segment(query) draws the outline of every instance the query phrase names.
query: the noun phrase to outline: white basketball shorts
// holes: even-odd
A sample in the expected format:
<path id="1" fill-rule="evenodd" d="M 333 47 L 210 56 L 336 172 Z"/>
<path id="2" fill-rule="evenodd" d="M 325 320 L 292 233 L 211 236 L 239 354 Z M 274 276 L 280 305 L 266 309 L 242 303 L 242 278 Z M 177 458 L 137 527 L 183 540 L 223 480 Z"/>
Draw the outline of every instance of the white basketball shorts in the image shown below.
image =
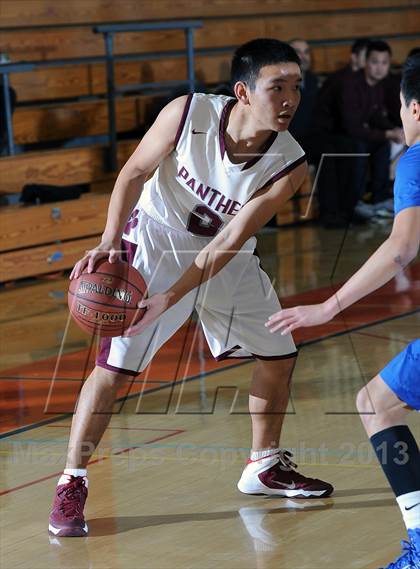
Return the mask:
<path id="1" fill-rule="evenodd" d="M 291 335 L 271 334 L 264 325 L 269 316 L 281 308 L 279 301 L 268 276 L 260 266 L 259 259 L 254 253 L 256 238 L 251 238 L 244 246 L 225 266 L 217 275 L 199 287 L 191 291 L 163 314 L 141 334 L 131 337 L 102 338 L 97 365 L 110 370 L 135 376 L 145 368 L 159 349 L 189 318 L 195 309 L 213 356 L 218 359 L 229 357 L 269 359 L 281 359 L 296 356 L 296 348 Z M 148 286 L 148 296 L 167 291 L 191 265 L 199 251 L 209 243 L 209 238 L 203 238 L 162 225 L 140 210 L 135 210 L 126 228 L 123 240 L 123 247 L 126 251 L 128 261 L 141 273 Z"/>

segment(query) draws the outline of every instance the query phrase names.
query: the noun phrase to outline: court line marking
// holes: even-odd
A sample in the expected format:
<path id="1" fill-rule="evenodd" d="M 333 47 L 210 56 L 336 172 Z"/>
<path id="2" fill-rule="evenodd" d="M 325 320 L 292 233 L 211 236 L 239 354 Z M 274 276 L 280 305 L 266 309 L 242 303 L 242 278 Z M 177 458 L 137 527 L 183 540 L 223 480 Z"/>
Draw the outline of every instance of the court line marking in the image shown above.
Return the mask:
<path id="1" fill-rule="evenodd" d="M 107 426 L 107 430 L 130 430 L 151 431 L 161 431 L 165 432 L 170 431 L 176 431 L 179 429 L 175 429 L 153 428 L 145 428 L 129 427 L 125 427 Z M 71 428 L 71 424 L 67 425 L 48 425 L 49 428 Z"/>
<path id="2" fill-rule="evenodd" d="M 51 381 L 51 376 L 47 377 L 33 377 L 11 376 L 0 376 L 1 381 L 5 380 L 22 381 Z M 136 384 L 152 384 L 156 383 L 157 384 L 167 383 L 173 380 L 167 380 L 161 379 L 163 380 L 137 380 L 130 382 Z M 84 380 L 79 377 L 78 378 L 72 377 L 66 378 L 62 377 L 60 378 L 55 378 L 54 381 L 67 382 L 65 381 L 74 382 L 81 382 Z"/>
<path id="3" fill-rule="evenodd" d="M 0 496 L 2 496 L 30 486 L 47 480 L 61 475 L 63 472 L 63 468 L 58 472 L 56 472 L 41 478 L 19 485 L 15 487 L 0 491 Z M 92 461 L 88 462 L 88 465 L 92 465 L 103 461 L 119 455 L 128 453 L 140 447 L 138 445 L 134 445 L 123 449 L 122 449 L 109 455 L 101 457 Z M 179 429 L 169 429 L 166 431 L 174 431 L 153 439 L 141 444 L 144 445 L 148 445 L 185 432 L 185 430 Z"/>
<path id="4" fill-rule="evenodd" d="M 350 328 L 314 339 L 301 342 L 296 346 L 299 348 L 323 342 L 324 340 L 331 339 L 356 332 L 391 321 L 420 313 L 420 307 L 414 310 L 375 321 Z M 236 363 L 198 374 L 176 381 L 145 391 L 144 395 L 162 390 L 185 382 L 185 383 L 210 376 L 224 371 L 253 363 L 256 360 L 247 360 Z M 48 419 L 31 424 L 0 434 L 0 440 L 24 432 L 72 417 L 74 413 L 65 413 Z M 139 396 L 141 392 L 137 392 L 130 395 L 119 398 L 115 402 L 127 401 Z"/>
<path id="5" fill-rule="evenodd" d="M 406 344 L 407 346 L 411 341 L 412 340 L 407 340 L 400 338 L 395 338 L 387 336 L 377 335 L 379 334 L 373 334 L 365 332 L 356 332 L 357 335 L 359 335 L 371 337 L 386 340 L 393 341 Z"/>

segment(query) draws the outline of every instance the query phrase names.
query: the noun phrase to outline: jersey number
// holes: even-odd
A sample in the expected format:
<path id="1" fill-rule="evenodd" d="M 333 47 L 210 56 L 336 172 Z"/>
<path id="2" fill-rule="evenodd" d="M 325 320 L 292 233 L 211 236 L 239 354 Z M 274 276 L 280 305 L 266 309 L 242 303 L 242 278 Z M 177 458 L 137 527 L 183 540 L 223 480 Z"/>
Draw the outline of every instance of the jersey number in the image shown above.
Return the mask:
<path id="1" fill-rule="evenodd" d="M 218 232 L 223 223 L 222 219 L 211 209 L 204 205 L 198 205 L 193 209 L 188 218 L 187 229 L 190 233 L 201 236 L 212 237 Z"/>

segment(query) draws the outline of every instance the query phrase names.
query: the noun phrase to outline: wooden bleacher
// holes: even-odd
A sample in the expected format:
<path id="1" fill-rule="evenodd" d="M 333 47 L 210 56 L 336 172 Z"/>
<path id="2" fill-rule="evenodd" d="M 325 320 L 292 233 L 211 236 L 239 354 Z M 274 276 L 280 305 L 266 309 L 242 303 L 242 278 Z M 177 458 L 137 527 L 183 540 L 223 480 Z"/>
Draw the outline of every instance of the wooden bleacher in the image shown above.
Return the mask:
<path id="1" fill-rule="evenodd" d="M 77 65 L 70 67 L 41 69 L 31 72 L 11 75 L 11 82 L 17 93 L 19 103 L 40 100 L 44 101 L 74 97 L 86 97 L 106 93 L 106 76 L 104 66 L 99 64 L 94 65 Z M 169 59 L 165 61 L 152 58 L 146 62 L 116 62 L 115 67 L 116 83 L 134 83 L 155 81 L 174 80 L 186 77 L 186 62 L 182 59 Z M 196 70 L 197 78 L 208 84 L 223 82 L 229 79 L 231 52 L 223 55 L 197 55 L 196 60 Z M 313 46 L 314 71 L 318 73 L 328 73 L 348 63 L 350 48 L 350 43 L 341 45 Z M 394 52 L 394 61 L 399 64 L 403 62 L 409 50 L 418 45 L 419 40 L 413 39 L 394 39 L 388 40 Z"/>
<path id="2" fill-rule="evenodd" d="M 0 159 L 0 194 L 20 191 L 23 185 L 27 183 L 48 183 L 60 185 L 69 184 L 79 184 L 95 182 L 104 182 L 115 177 L 115 174 L 108 172 L 105 167 L 105 157 L 104 146 L 90 146 L 89 147 L 52 151 L 29 152 L 15 156 L 4 157 Z M 125 142 L 119 144 L 119 163 L 123 165 L 130 155 L 137 142 Z"/>
<path id="3" fill-rule="evenodd" d="M 292 12 L 297 13 L 331 11 L 338 15 L 345 10 L 391 8 L 399 7 L 402 3 L 397 0 L 340 0 L 339 6 L 335 0 L 283 0 L 279 2 L 275 0 L 212 0 L 188 0 L 178 3 L 171 0 L 141 0 L 137 2 L 117 3 L 100 0 L 73 0 L 67 3 L 50 0 L 19 0 L 2 0 L 0 14 L 3 27 L 20 27 L 25 22 L 34 26 L 49 25 L 115 22 L 126 22 L 132 20 L 162 20 L 166 14 L 173 19 L 192 18 L 217 18 L 221 19 L 232 16 L 246 16 L 251 17 Z M 417 0 L 404 0 L 404 6 L 418 6 Z"/>
<path id="4" fill-rule="evenodd" d="M 74 0 L 68 3 L 51 0 L 0 0 L 1 51 L 7 53 L 12 61 L 33 61 L 104 55 L 103 37 L 90 29 L 95 23 L 149 20 L 162 20 L 166 14 L 174 19 L 197 18 L 203 20 L 203 27 L 195 32 L 195 47 L 201 50 L 236 46 L 258 36 L 269 36 L 287 40 L 297 36 L 313 41 L 313 67 L 316 72 L 327 73 L 347 63 L 352 38 L 366 36 L 381 36 L 389 40 L 395 63 L 401 63 L 410 49 L 418 45 L 418 0 L 405 0 L 404 4 L 397 0 L 342 0 L 339 4 L 334 0 L 217 0 L 198 0 L 179 3 L 168 0 L 141 1 L 133 3 Z M 26 182 L 58 184 L 91 183 L 94 191 L 78 200 L 25 208 L 10 206 L 0 209 L 0 282 L 71 267 L 80 254 L 97 242 L 106 215 L 106 203 L 116 175 L 106 170 L 106 149 L 100 145 L 91 147 L 30 152 L 13 157 L 0 157 L 0 194 L 18 193 Z M 45 68 L 30 72 L 10 75 L 11 84 L 17 93 L 18 105 L 13 117 L 15 143 L 22 144 L 59 141 L 63 139 L 106 134 L 108 115 L 106 99 L 83 100 L 106 92 L 106 75 L 104 64 L 81 64 L 69 66 Z M 185 58 L 155 59 L 152 52 L 184 48 L 184 32 L 170 31 L 118 34 L 115 38 L 115 54 L 138 53 L 152 54 L 145 62 L 115 62 L 116 83 L 122 84 L 184 79 L 187 74 Z M 142 126 L 153 102 L 153 96 L 136 94 L 117 99 L 117 127 L 119 132 L 129 132 Z M 228 81 L 231 50 L 221 53 L 198 53 L 195 62 L 197 79 L 208 85 Z M 306 212 L 310 189 L 309 178 L 295 200 L 291 201 L 279 216 L 279 223 L 298 221 Z M 133 141 L 119 144 L 119 165 L 123 164 L 137 143 Z M 60 207 L 61 219 L 50 219 L 53 207 Z"/>
<path id="5" fill-rule="evenodd" d="M 106 99 L 86 102 L 71 102 L 66 104 L 52 103 L 40 106 L 35 103 L 29 106 L 18 108 L 13 116 L 14 139 L 16 144 L 26 144 L 62 140 L 78 137 L 99 135 L 108 133 L 108 111 Z M 125 132 L 141 128 L 145 121 L 145 113 L 154 100 L 151 96 L 132 96 L 117 99 L 116 104 L 117 128 L 118 132 Z"/>
<path id="6" fill-rule="evenodd" d="M 105 223 L 109 192 L 116 175 L 105 170 L 106 149 L 101 145 L 75 149 L 43 152 L 36 152 L 0 159 L 0 194 L 20 190 L 25 183 L 77 184 L 90 183 L 96 191 L 82 195 L 81 199 L 31 206 L 8 206 L 0 209 L 0 282 L 58 271 L 71 267 L 86 251 L 97 244 Z M 138 141 L 127 141 L 118 145 L 118 162 L 121 167 L 136 147 Z"/>

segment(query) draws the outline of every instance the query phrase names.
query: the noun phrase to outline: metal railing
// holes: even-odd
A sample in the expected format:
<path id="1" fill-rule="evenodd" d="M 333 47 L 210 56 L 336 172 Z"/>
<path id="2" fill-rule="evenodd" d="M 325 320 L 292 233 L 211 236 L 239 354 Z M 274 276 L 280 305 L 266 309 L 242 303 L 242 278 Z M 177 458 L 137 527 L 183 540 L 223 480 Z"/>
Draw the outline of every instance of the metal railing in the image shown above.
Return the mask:
<path id="1" fill-rule="evenodd" d="M 115 102 L 118 95 L 122 95 L 128 92 L 144 89 L 161 89 L 177 86 L 188 85 L 189 91 L 193 93 L 195 85 L 194 44 L 194 30 L 202 27 L 202 22 L 197 20 L 188 20 L 186 21 L 143 23 L 113 24 L 94 26 L 92 29 L 94 33 L 102 33 L 104 37 L 105 49 L 105 56 L 99 56 L 16 63 L 0 63 L 0 73 L 2 77 L 2 83 L 8 155 L 12 155 L 16 153 L 13 130 L 11 98 L 9 89 L 10 85 L 9 73 L 30 72 L 40 68 L 59 67 L 70 65 L 105 63 L 107 72 L 107 91 L 109 135 L 109 158 L 108 163 L 111 170 L 117 170 L 117 138 Z M 115 84 L 114 67 L 115 61 L 142 61 L 152 59 L 160 59 L 170 57 L 179 57 L 187 55 L 187 80 L 131 84 L 124 85 L 117 88 Z M 175 50 L 134 54 L 115 55 L 113 49 L 113 41 L 115 33 L 157 31 L 162 30 L 184 30 L 186 45 L 184 50 Z"/>
<path id="2" fill-rule="evenodd" d="M 159 84 L 159 86 L 188 84 L 190 93 L 194 91 L 195 82 L 194 59 L 194 48 L 193 37 L 194 29 L 202 27 L 202 23 L 198 21 L 181 21 L 179 22 L 143 23 L 137 24 L 107 24 L 96 26 L 92 29 L 96 33 L 102 33 L 104 37 L 106 57 L 108 108 L 110 152 L 109 161 L 111 170 L 117 170 L 117 139 L 116 118 L 115 99 L 117 94 L 123 94 L 130 91 L 152 86 L 154 84 L 132 84 L 126 85 L 117 89 L 115 84 L 113 43 L 114 35 L 118 33 L 135 32 L 159 31 L 164 30 L 185 30 L 188 76 L 187 81 L 165 82 Z"/>
<path id="3" fill-rule="evenodd" d="M 189 84 L 190 91 L 194 90 L 195 79 L 194 68 L 194 61 L 195 55 L 213 55 L 230 53 L 236 49 L 238 45 L 206 48 L 194 48 L 193 39 L 194 30 L 203 26 L 201 19 L 184 21 L 95 25 L 83 26 L 95 32 L 104 34 L 106 56 L 96 56 L 15 63 L 5 63 L 0 60 L 0 74 L 3 78 L 2 85 L 3 92 L 8 154 L 15 155 L 15 148 L 13 132 L 11 101 L 9 90 L 9 74 L 33 71 L 40 68 L 59 67 L 70 65 L 95 64 L 105 63 L 107 67 L 107 93 L 109 109 L 109 131 L 108 138 L 111 142 L 110 157 L 110 162 L 115 168 L 116 160 L 116 124 L 115 101 L 116 97 L 131 91 L 142 90 L 156 90 Z M 187 55 L 188 61 L 188 80 L 130 84 L 115 89 L 114 72 L 114 63 L 121 61 L 144 61 L 152 59 L 176 58 Z M 182 50 L 175 50 L 141 53 L 135 53 L 115 55 L 113 51 L 113 34 L 131 31 L 148 31 L 169 30 L 184 29 L 186 38 L 186 48 Z M 308 41 L 311 46 L 351 44 L 355 37 L 342 37 L 340 38 L 321 38 Z M 420 39 L 420 33 L 399 33 L 379 36 L 372 35 L 370 39 Z M 74 27 L 72 24 L 53 27 Z M 91 96 L 91 100 L 99 97 Z"/>

